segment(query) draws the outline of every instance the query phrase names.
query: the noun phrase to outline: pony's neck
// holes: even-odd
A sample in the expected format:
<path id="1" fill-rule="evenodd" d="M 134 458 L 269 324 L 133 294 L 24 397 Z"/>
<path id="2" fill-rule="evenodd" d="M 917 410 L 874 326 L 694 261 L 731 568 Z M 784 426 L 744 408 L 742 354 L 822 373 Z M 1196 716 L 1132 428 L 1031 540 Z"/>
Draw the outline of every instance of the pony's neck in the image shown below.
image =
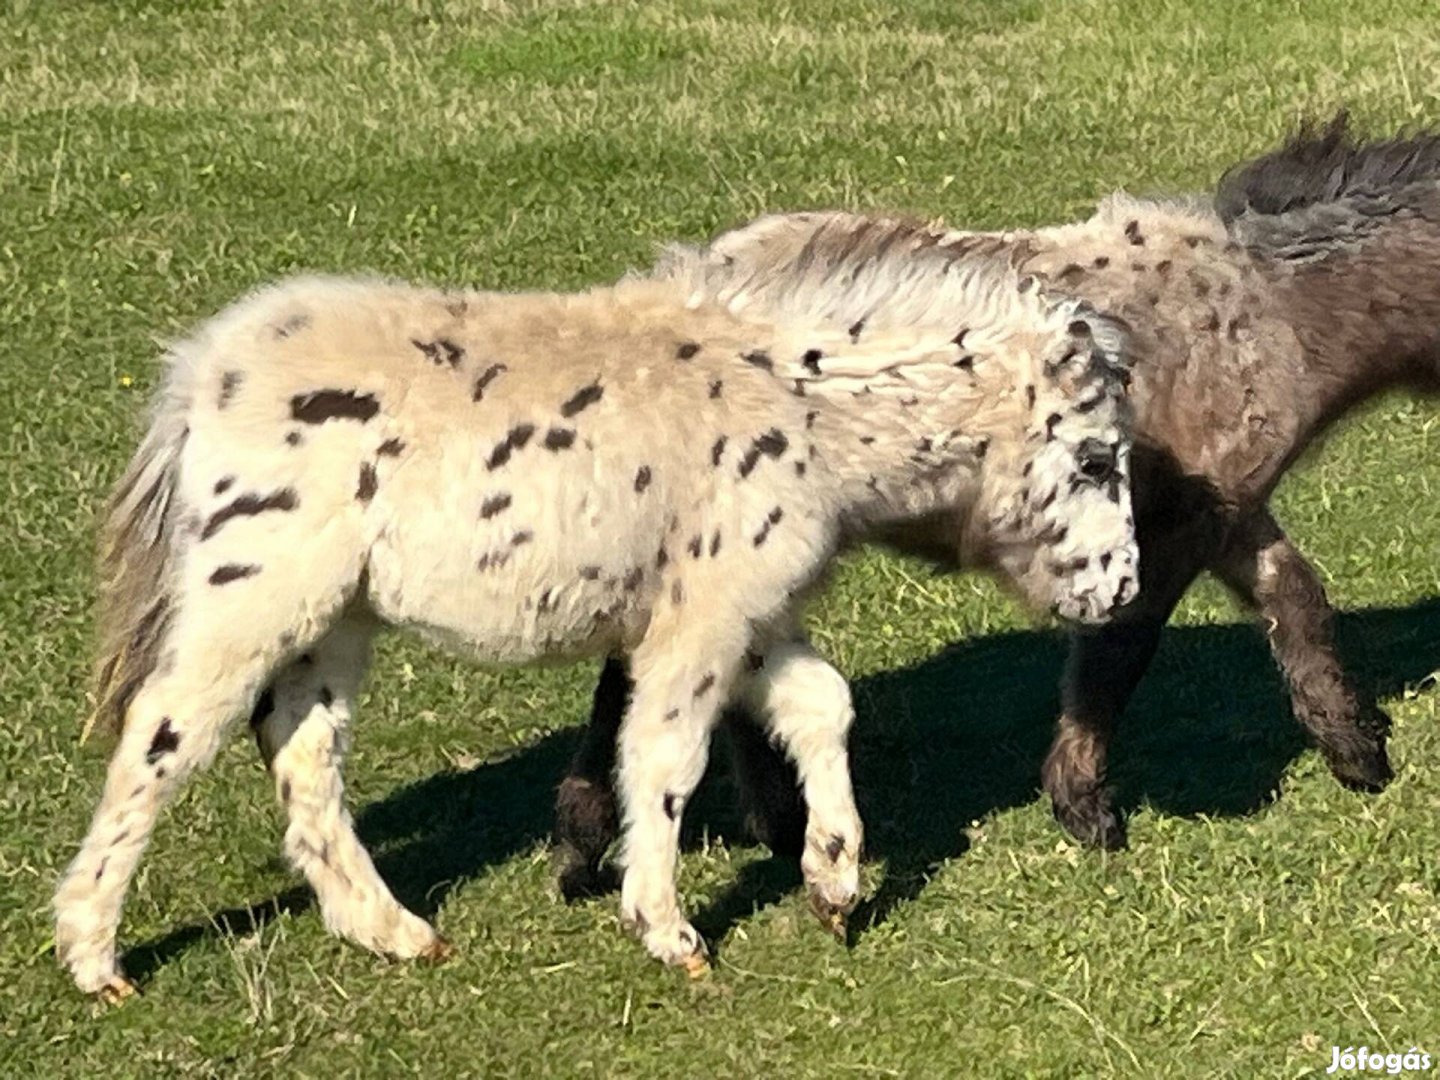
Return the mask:
<path id="1" fill-rule="evenodd" d="M 1434 234 L 1434 245 L 1411 244 L 1409 236 L 1374 240 L 1356 252 L 1337 255 L 1318 263 L 1277 270 L 1276 296 L 1303 348 L 1312 395 L 1309 422 L 1314 435 L 1362 401 L 1388 389 L 1405 388 L 1433 394 L 1440 393 L 1440 230 L 1426 229 Z"/>
<path id="2" fill-rule="evenodd" d="M 829 477 L 843 506 L 846 533 L 861 540 L 885 525 L 928 515 L 963 503 L 978 489 L 981 466 L 993 439 L 992 424 L 983 424 L 979 410 L 955 402 L 949 394 L 928 395 L 919 389 L 884 384 L 852 394 L 810 395 L 808 465 Z"/>

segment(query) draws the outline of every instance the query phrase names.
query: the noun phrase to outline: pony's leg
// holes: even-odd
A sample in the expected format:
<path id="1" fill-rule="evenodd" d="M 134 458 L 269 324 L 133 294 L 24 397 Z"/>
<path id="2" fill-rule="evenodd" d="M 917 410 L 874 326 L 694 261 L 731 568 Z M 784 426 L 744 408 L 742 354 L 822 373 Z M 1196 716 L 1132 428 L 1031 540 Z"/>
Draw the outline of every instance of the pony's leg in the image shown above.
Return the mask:
<path id="1" fill-rule="evenodd" d="M 289 818 L 283 846 L 290 861 L 303 872 L 316 893 L 327 928 L 371 950 L 403 958 L 445 959 L 450 948 L 428 923 L 403 907 L 392 895 L 357 836 L 343 800 L 342 765 L 353 707 L 369 660 L 373 626 L 361 616 L 349 615 L 277 675 L 258 702 L 251 720 L 259 749 L 272 773 L 278 795 Z"/>
<path id="2" fill-rule="evenodd" d="M 797 767 L 808 810 L 801 863 L 812 909 L 833 932 L 843 932 L 844 919 L 858 900 L 863 827 L 854 801 L 846 742 L 854 714 L 848 683 L 843 676 L 802 640 L 772 646 L 746 681 L 744 701 L 766 720 L 773 738 L 786 750 Z"/>
<path id="3" fill-rule="evenodd" d="M 704 942 L 680 911 L 675 883 L 681 813 L 705 770 L 710 734 L 741 662 L 746 644 L 742 635 L 725 636 L 726 620 L 711 621 L 701 612 L 689 620 L 676 617 L 673 609 L 653 619 L 646 637 L 632 656 L 634 692 L 620 731 L 617 779 L 624 824 L 623 856 L 624 874 L 621 893 L 622 919 L 637 930 L 650 954 L 666 963 L 685 967 L 694 976 L 706 967 Z M 743 627 L 744 619 L 729 620 Z"/>
<path id="4" fill-rule="evenodd" d="M 118 1000 L 134 992 L 117 965 L 115 939 L 126 892 L 158 815 L 192 773 L 212 760 L 231 721 L 247 713 L 285 648 L 284 635 L 301 633 L 303 621 L 287 622 L 275 606 L 248 607 L 236 598 L 251 582 L 236 581 L 210 591 L 216 594 L 231 590 L 231 596 L 195 596 L 182 606 L 160 665 L 140 688 L 128 710 L 123 733 L 110 762 L 103 794 L 79 853 L 70 864 L 55 897 L 57 955 L 82 990 Z"/>
<path id="5" fill-rule="evenodd" d="M 560 891 L 568 902 L 604 891 L 605 877 L 600 866 L 604 855 L 618 835 L 618 822 L 613 785 L 617 741 L 632 686 L 625 661 L 613 657 L 607 658 L 594 694 L 589 722 L 582 733 L 580 745 L 557 792 L 554 854 Z"/>
<path id="6" fill-rule="evenodd" d="M 1273 655 L 1289 687 L 1295 717 L 1315 741 L 1333 774 L 1345 785 L 1368 791 L 1381 791 L 1393 775 L 1385 747 L 1390 720 L 1374 701 L 1360 695 L 1347 678 L 1334 645 L 1332 611 L 1315 571 L 1266 510 L 1258 511 L 1235 528 L 1212 568 L 1218 577 L 1261 617 Z"/>
<path id="7" fill-rule="evenodd" d="M 1112 794 L 1106 784 L 1107 751 L 1116 722 L 1155 654 L 1169 611 L 1149 612 L 1103 628 L 1073 632 L 1062 690 L 1063 707 L 1055 739 L 1042 766 L 1042 784 L 1051 798 L 1054 815 L 1064 828 L 1083 844 L 1115 851 L 1126 846 L 1124 823 L 1112 806 Z"/>
<path id="8" fill-rule="evenodd" d="M 795 765 L 775 744 L 762 721 L 748 708 L 737 706 L 727 710 L 722 720 L 730 741 L 734 773 L 747 832 L 777 855 L 800 859 L 805 850 L 808 812 L 802 792 L 802 784 Z"/>

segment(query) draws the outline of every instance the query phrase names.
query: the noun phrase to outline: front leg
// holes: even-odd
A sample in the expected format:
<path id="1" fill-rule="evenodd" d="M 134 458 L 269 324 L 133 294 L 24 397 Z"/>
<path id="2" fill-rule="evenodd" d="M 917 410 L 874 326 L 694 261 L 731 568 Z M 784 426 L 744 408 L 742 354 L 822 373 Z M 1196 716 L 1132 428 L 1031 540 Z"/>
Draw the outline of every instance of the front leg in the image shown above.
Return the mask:
<path id="1" fill-rule="evenodd" d="M 1042 784 L 1051 798 L 1054 816 L 1081 844 L 1117 851 L 1126 845 L 1124 822 L 1114 809 L 1112 793 L 1106 781 L 1109 742 L 1118 718 L 1155 654 L 1168 614 L 1168 610 L 1073 634 L 1062 692 L 1063 709 L 1055 739 L 1042 767 Z"/>
<path id="2" fill-rule="evenodd" d="M 772 738 L 786 750 L 797 767 L 808 810 L 801 863 L 812 910 L 833 933 L 843 934 L 846 916 L 854 909 L 859 897 L 859 869 L 863 840 L 863 828 L 854 800 L 846 741 L 855 714 L 847 680 L 803 640 L 776 645 L 756 660 L 746 681 L 743 701 L 766 726 Z"/>
<path id="3" fill-rule="evenodd" d="M 1334 776 L 1347 786 L 1371 792 L 1382 790 L 1393 776 L 1385 747 L 1390 719 L 1369 696 L 1361 698 L 1344 673 L 1333 639 L 1333 613 L 1316 573 L 1264 508 L 1236 527 L 1212 567 L 1217 576 L 1261 617 L 1273 655 L 1289 687 L 1294 715 L 1318 746 Z"/>
<path id="4" fill-rule="evenodd" d="M 680 910 L 675 882 L 682 812 L 705 770 L 710 734 L 744 655 L 744 635 L 727 636 L 729 623 L 744 627 L 744 620 L 726 620 L 712 612 L 697 612 L 695 618 L 656 617 L 632 660 L 634 692 L 620 730 L 617 786 L 623 819 L 622 861 L 624 872 L 621 894 L 622 919 L 640 935 L 649 954 L 668 964 L 684 967 L 694 977 L 707 970 L 705 944 Z"/>

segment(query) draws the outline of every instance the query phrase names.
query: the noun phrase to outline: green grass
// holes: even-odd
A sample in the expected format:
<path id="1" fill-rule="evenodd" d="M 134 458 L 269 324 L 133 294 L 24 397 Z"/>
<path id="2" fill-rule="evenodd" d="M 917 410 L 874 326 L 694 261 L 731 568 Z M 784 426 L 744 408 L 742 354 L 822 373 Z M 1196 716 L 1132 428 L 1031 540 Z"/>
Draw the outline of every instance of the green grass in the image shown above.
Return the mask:
<path id="1" fill-rule="evenodd" d="M 667 0 L 657 3 L 181 3 L 0 2 L 0 574 L 0 1075 L 968 1075 L 1286 1075 L 1324 1071 L 1332 1043 L 1440 1050 L 1440 875 L 1436 854 L 1440 745 L 1440 411 L 1400 398 L 1378 403 L 1311 455 L 1280 491 L 1278 513 L 1325 573 L 1353 666 L 1394 711 L 1397 782 L 1379 798 L 1341 791 L 1298 738 L 1261 640 L 1212 584 L 1190 595 L 1125 723 L 1116 776 L 1132 818 L 1132 851 L 1102 858 L 1066 843 L 1035 794 L 1062 649 L 982 579 L 939 579 L 877 554 L 850 559 L 813 615 L 815 637 L 857 684 L 857 778 L 875 856 L 852 947 L 839 948 L 811 924 L 792 869 L 740 839 L 722 768 L 695 809 L 681 881 L 718 953 L 718 971 L 698 985 L 652 965 L 619 929 L 612 900 L 567 908 L 554 897 L 544 856 L 550 797 L 586 708 L 594 668 L 487 673 L 396 639 L 381 649 L 347 775 L 361 829 L 402 898 L 435 917 L 462 954 L 440 970 L 386 963 L 331 938 L 277 853 L 281 819 L 252 748 L 239 737 L 163 821 L 128 907 L 122 938 L 146 996 L 112 1013 L 76 995 L 49 956 L 48 894 L 82 834 L 104 773 L 103 747 L 77 747 L 87 664 L 94 508 L 131 449 L 162 340 L 258 283 L 304 267 L 510 287 L 578 288 L 646 262 L 663 239 L 701 237 L 767 209 L 831 206 L 911 210 L 979 228 L 1048 223 L 1081 213 L 1106 190 L 1200 190 L 1230 161 L 1268 146 L 1300 114 L 1346 103 L 1377 129 L 1440 119 L 1440 32 L 1426 0 L 974 2 Z"/>

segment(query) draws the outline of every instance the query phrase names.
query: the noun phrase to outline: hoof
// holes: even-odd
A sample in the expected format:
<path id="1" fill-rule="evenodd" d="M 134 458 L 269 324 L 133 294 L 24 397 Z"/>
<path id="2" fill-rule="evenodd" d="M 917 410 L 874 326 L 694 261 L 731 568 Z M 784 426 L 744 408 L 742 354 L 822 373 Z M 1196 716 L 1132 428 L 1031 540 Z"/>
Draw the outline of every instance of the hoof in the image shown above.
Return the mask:
<path id="1" fill-rule="evenodd" d="M 808 892 L 808 906 L 824 928 L 841 943 L 847 941 L 847 917 L 857 906 L 858 896 L 852 896 L 842 903 L 836 903 L 817 890 L 813 889 Z"/>
<path id="2" fill-rule="evenodd" d="M 683 960 L 680 965 L 685 971 L 688 978 L 693 981 L 707 977 L 711 969 L 708 957 L 703 949 L 692 954 Z"/>
<path id="3" fill-rule="evenodd" d="M 1122 817 L 1111 807 L 1109 791 L 1098 789 L 1064 801 L 1056 799 L 1051 803 L 1055 818 L 1083 846 L 1109 851 L 1123 850 L 1127 845 L 1126 829 Z"/>
<path id="4" fill-rule="evenodd" d="M 101 1002 L 108 1006 L 118 1006 L 127 1000 L 138 995 L 139 991 L 137 986 L 127 978 L 117 975 L 98 991 L 96 995 Z"/>
<path id="5" fill-rule="evenodd" d="M 1385 746 L 1385 740 L 1382 736 L 1342 749 L 1322 748 L 1322 753 L 1331 772 L 1340 783 L 1349 789 L 1374 794 L 1384 790 L 1394 775 Z"/>
<path id="6" fill-rule="evenodd" d="M 446 963 L 456 955 L 456 948 L 445 938 L 437 934 L 431 944 L 418 954 L 417 959 L 429 965 L 436 966 Z"/>
<path id="7" fill-rule="evenodd" d="M 611 893 L 619 886 L 619 877 L 614 871 L 595 860 L 588 859 L 577 849 L 570 845 L 562 843 L 555 848 L 556 879 L 562 898 L 569 904 Z"/>

